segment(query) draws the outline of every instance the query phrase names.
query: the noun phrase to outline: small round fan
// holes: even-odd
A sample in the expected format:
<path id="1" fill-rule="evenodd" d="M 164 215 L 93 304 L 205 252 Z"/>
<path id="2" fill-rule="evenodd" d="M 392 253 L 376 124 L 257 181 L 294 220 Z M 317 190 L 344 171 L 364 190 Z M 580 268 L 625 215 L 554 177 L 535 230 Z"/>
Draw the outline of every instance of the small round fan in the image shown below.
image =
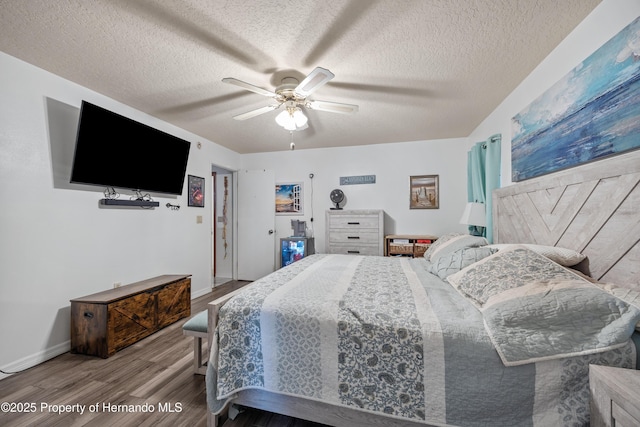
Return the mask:
<path id="1" fill-rule="evenodd" d="M 340 203 L 344 201 L 345 197 L 343 191 L 339 189 L 334 189 L 330 194 L 330 199 L 334 204 L 335 202 L 335 208 L 331 208 L 331 209 L 336 210 L 341 210 Z"/>

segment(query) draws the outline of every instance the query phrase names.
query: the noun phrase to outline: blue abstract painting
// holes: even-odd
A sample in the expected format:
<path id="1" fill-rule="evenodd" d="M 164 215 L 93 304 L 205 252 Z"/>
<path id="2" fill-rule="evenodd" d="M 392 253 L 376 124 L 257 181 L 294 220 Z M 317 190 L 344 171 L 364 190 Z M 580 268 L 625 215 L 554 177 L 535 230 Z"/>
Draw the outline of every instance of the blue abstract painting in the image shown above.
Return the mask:
<path id="1" fill-rule="evenodd" d="M 581 63 L 512 119 L 512 181 L 520 181 L 635 149 L 640 148 L 640 17 L 630 24 Z"/>

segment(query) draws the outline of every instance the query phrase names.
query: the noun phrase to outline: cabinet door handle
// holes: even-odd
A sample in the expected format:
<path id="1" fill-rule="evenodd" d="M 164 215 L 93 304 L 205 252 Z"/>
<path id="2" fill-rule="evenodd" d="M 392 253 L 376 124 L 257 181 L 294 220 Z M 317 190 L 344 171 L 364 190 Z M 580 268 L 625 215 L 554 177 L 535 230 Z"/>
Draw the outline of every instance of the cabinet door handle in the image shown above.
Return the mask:
<path id="1" fill-rule="evenodd" d="M 90 319 L 94 317 L 93 313 L 91 312 L 84 312 L 84 317 L 88 318 Z"/>
<path id="2" fill-rule="evenodd" d="M 360 239 L 360 237 L 358 236 L 347 236 L 348 239 Z"/>
<path id="3" fill-rule="evenodd" d="M 349 222 L 346 224 L 351 225 L 360 225 L 360 222 Z"/>
<path id="4" fill-rule="evenodd" d="M 348 250 L 347 252 L 350 254 L 358 254 L 361 252 L 357 250 Z"/>

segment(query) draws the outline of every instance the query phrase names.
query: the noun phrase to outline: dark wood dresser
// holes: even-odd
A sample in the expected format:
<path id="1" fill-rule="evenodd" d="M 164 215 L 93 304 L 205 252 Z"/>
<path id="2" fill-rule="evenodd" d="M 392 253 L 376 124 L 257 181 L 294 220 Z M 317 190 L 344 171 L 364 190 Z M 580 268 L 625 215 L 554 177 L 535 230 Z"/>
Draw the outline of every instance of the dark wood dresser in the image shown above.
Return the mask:
<path id="1" fill-rule="evenodd" d="M 118 351 L 191 314 L 191 282 L 190 275 L 165 275 L 71 300 L 71 352 L 107 358 Z"/>

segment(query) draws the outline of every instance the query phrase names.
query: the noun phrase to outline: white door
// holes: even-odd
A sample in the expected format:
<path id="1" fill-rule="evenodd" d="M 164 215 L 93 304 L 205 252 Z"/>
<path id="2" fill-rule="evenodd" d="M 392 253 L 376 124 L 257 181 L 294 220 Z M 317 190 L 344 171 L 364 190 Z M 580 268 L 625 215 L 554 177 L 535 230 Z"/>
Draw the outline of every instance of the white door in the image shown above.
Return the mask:
<path id="1" fill-rule="evenodd" d="M 241 170 L 237 172 L 238 180 L 238 210 L 237 214 L 238 228 L 238 280 L 256 280 L 274 271 L 276 267 L 275 258 L 275 175 L 273 171 L 267 170 Z"/>

